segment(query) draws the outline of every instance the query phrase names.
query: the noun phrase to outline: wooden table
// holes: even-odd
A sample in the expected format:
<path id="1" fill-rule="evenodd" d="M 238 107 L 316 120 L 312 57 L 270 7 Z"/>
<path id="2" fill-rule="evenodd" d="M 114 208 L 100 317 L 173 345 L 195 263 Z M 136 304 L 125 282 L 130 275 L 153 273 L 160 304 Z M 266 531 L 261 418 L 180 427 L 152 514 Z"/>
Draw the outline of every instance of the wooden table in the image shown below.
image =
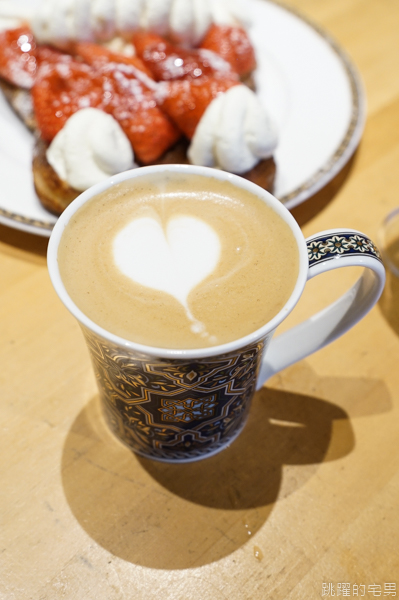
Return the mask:
<path id="1" fill-rule="evenodd" d="M 382 300 L 360 324 L 329 347 L 276 376 L 256 395 L 249 423 L 238 441 L 220 455 L 195 465 L 169 466 L 138 459 L 115 441 L 102 422 L 88 354 L 80 330 L 54 294 L 46 268 L 46 240 L 0 226 L 1 317 L 0 430 L 0 599 L 5 600 L 123 600 L 308 599 L 330 596 L 392 597 L 399 587 L 399 281 L 389 277 Z M 374 239 L 383 216 L 399 203 L 399 2 L 393 0 L 294 0 L 290 3 L 328 30 L 347 51 L 362 74 L 368 96 L 368 119 L 363 141 L 346 174 L 334 186 L 294 211 L 306 235 L 331 227 L 346 226 L 364 230 Z M 324 305 L 348 285 L 357 274 L 348 269 L 331 276 L 327 286 L 321 277 L 311 282 L 296 314 L 296 321 Z"/>

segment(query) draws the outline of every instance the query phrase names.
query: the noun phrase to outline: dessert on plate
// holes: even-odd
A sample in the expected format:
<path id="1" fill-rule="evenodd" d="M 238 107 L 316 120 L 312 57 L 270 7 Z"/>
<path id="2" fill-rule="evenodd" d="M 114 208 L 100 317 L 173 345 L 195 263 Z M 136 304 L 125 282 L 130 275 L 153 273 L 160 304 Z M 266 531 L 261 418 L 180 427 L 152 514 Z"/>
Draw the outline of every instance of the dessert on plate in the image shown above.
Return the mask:
<path id="1" fill-rule="evenodd" d="M 256 57 L 244 21 L 236 5 L 217 0 L 107 0 L 102 2 L 65 0 L 43 0 L 34 14 L 16 14 L 14 5 L 8 5 L 12 20 L 0 25 L 0 84 L 6 97 L 25 124 L 34 132 L 36 140 L 32 164 L 35 188 L 42 205 L 57 215 L 83 190 L 117 172 L 148 164 L 190 163 L 218 168 L 242 175 L 272 192 L 276 167 L 273 158 L 277 137 L 269 116 L 254 92 L 252 75 L 256 67 Z"/>

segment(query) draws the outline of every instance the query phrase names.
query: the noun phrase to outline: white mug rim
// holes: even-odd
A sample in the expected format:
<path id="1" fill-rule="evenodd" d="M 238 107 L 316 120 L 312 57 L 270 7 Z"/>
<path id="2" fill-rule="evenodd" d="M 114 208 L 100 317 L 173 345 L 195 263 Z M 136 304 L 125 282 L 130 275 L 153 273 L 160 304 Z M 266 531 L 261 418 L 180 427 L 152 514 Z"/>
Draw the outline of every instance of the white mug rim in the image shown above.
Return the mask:
<path id="1" fill-rule="evenodd" d="M 113 344 L 138 353 L 161 358 L 180 359 L 198 359 L 227 354 L 258 342 L 274 331 L 295 307 L 302 293 L 307 280 L 309 267 L 306 241 L 298 224 L 292 215 L 284 205 L 271 194 L 259 186 L 242 177 L 221 170 L 191 165 L 170 164 L 145 166 L 120 173 L 109 178 L 91 187 L 82 193 L 70 204 L 66 208 L 59 217 L 54 227 L 49 240 L 47 255 L 47 261 L 50 278 L 57 295 L 71 314 L 76 318 L 81 325 Z M 83 313 L 71 299 L 62 281 L 59 270 L 57 253 L 62 234 L 70 219 L 82 205 L 98 194 L 117 184 L 137 177 L 146 176 L 164 171 L 168 171 L 201 175 L 227 181 L 256 195 L 274 209 L 289 226 L 297 242 L 299 257 L 299 270 L 297 280 L 290 297 L 278 313 L 269 321 L 253 332 L 227 343 L 203 348 L 185 349 L 164 348 L 137 343 L 114 334 L 98 325 Z"/>

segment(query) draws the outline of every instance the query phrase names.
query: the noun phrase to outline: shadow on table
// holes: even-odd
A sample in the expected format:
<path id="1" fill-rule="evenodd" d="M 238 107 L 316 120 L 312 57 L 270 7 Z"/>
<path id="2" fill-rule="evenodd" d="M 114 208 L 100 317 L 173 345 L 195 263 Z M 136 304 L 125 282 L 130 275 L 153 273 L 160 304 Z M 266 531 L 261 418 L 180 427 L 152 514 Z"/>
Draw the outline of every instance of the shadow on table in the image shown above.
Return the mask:
<path id="1" fill-rule="evenodd" d="M 386 269 L 386 282 L 384 290 L 379 301 L 379 306 L 383 315 L 395 333 L 399 336 L 399 278 L 394 275 L 389 269 Z"/>
<path id="2" fill-rule="evenodd" d="M 354 447 L 354 436 L 347 413 L 332 403 L 305 395 L 264 388 L 255 395 L 248 423 L 239 437 L 232 445 L 217 455 L 200 462 L 176 465 L 156 462 L 138 457 L 117 441 L 109 432 L 100 413 L 98 398 L 94 399 L 77 417 L 65 442 L 62 465 L 63 486 L 70 508 L 80 524 L 94 540 L 113 554 L 134 564 L 161 569 L 183 569 L 211 563 L 233 552 L 247 543 L 266 521 L 276 501 L 293 493 L 313 476 L 321 462 L 335 460 L 348 454 Z"/>
<path id="3" fill-rule="evenodd" d="M 48 242 L 48 237 L 45 237 L 29 233 L 0 224 L 0 252 L 6 254 L 14 256 L 20 256 L 32 262 L 45 262 Z"/>

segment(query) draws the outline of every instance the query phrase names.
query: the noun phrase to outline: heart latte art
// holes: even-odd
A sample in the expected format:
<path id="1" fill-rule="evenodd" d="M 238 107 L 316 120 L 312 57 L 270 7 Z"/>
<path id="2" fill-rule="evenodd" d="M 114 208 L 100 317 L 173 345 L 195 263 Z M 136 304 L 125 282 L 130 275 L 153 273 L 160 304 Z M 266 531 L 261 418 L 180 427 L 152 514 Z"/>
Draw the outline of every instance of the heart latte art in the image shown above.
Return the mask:
<path id="1" fill-rule="evenodd" d="M 298 274 L 298 251 L 295 239 L 288 225 L 260 198 L 225 181 L 199 175 L 175 173 L 167 171 L 121 183 L 92 198 L 77 211 L 64 230 L 58 252 L 60 273 L 68 293 L 79 308 L 93 321 L 114 334 L 141 344 L 165 348 L 198 348 L 226 343 L 251 333 L 266 323 L 280 311 L 292 293 Z"/>
<path id="2" fill-rule="evenodd" d="M 203 324 L 192 315 L 188 305 L 188 295 L 202 281 L 213 272 L 218 263 L 220 255 L 220 242 L 217 233 L 205 222 L 200 219 L 187 216 L 176 216 L 169 220 L 165 230 L 159 221 L 151 217 L 144 217 L 133 220 L 116 235 L 113 245 L 115 263 L 122 273 L 138 284 L 169 294 L 181 303 L 185 310 L 187 317 L 192 323 L 191 330 L 195 333 L 200 333 L 202 337 L 208 337 Z"/>

